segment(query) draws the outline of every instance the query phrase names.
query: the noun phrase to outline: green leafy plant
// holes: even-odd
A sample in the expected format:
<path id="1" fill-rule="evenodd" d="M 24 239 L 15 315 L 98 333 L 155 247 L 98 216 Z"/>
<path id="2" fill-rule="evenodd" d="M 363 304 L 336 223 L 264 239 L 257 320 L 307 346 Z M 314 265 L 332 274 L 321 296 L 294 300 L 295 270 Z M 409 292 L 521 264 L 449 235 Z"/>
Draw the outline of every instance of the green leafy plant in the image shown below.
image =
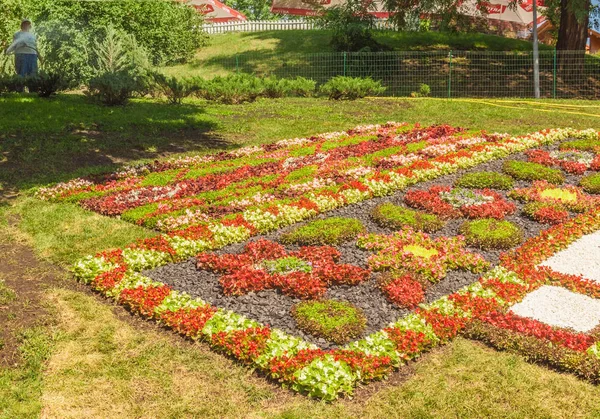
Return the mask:
<path id="1" fill-rule="evenodd" d="M 583 177 L 580 181 L 580 185 L 584 191 L 593 194 L 600 194 L 600 173 L 596 173 Z"/>
<path id="2" fill-rule="evenodd" d="M 349 303 L 345 302 L 330 300 L 322 300 L 318 301 L 308 301 L 302 302 L 292 307 L 291 313 L 295 320 L 298 327 L 305 332 L 317 337 L 321 337 L 337 344 L 343 344 L 355 338 L 359 337 L 366 327 L 366 318 L 362 310 Z"/>
<path id="3" fill-rule="evenodd" d="M 108 72 L 91 79 L 88 85 L 88 89 L 87 94 L 93 98 L 108 106 L 124 105 L 137 92 L 143 90 L 145 86 L 143 80 L 133 76 L 127 72 Z"/>
<path id="4" fill-rule="evenodd" d="M 419 87 L 418 91 L 411 92 L 411 97 L 426 97 L 430 96 L 431 92 L 431 90 L 430 86 L 424 83 L 423 83 L 419 85 Z"/>
<path id="5" fill-rule="evenodd" d="M 109 72 L 128 72 L 134 75 L 142 75 L 146 73 L 150 67 L 150 61 L 147 53 L 145 49 L 139 45 L 134 35 L 115 29 L 112 25 L 107 27 L 104 31 L 97 36 L 92 45 L 92 63 L 96 74 L 103 74 Z"/>
<path id="6" fill-rule="evenodd" d="M 259 97 L 264 94 L 264 84 L 260 78 L 246 74 L 237 74 L 223 77 L 218 76 L 206 82 L 198 92 L 197 95 L 202 98 L 212 101 L 228 104 L 237 104 L 245 102 L 251 102 L 255 100 Z"/>
<path id="7" fill-rule="evenodd" d="M 495 172 L 475 172 L 465 174 L 454 183 L 455 188 L 456 187 L 479 189 L 483 189 L 487 188 L 492 189 L 509 190 L 513 188 L 514 184 L 514 180 L 509 176 Z"/>
<path id="8" fill-rule="evenodd" d="M 353 100 L 383 93 L 386 89 L 379 81 L 375 81 L 370 78 L 358 78 L 341 76 L 337 76 L 320 86 L 319 93 L 326 96 L 331 100 Z"/>
<path id="9" fill-rule="evenodd" d="M 335 6 L 323 10 L 321 16 L 315 20 L 320 28 L 331 31 L 331 44 L 335 51 L 376 51 L 381 49 L 381 45 L 378 44 L 373 35 L 373 31 L 375 28 L 375 17 L 372 13 L 375 9 L 375 3 L 371 2 L 365 2 L 361 0 L 348 0 Z"/>
<path id="10" fill-rule="evenodd" d="M 67 83 L 60 73 L 49 73 L 44 71 L 40 71 L 34 76 L 29 77 L 24 81 L 31 93 L 36 93 L 41 97 L 49 97 L 67 88 Z"/>
<path id="11" fill-rule="evenodd" d="M 166 76 L 160 73 L 152 73 L 152 80 L 158 91 L 166 97 L 169 103 L 174 104 L 181 104 L 183 99 L 193 94 L 201 89 L 201 81 L 198 79 L 181 78 L 181 79 L 171 76 Z"/>
<path id="12" fill-rule="evenodd" d="M 503 168 L 504 172 L 516 179 L 521 180 L 533 181 L 538 180 L 545 180 L 554 184 L 563 184 L 565 179 L 561 170 L 547 167 L 537 163 L 519 161 L 509 160 L 504 163 Z"/>
<path id="13" fill-rule="evenodd" d="M 477 220 L 464 222 L 460 228 L 460 233 L 465 236 L 467 244 L 476 247 L 484 249 L 507 249 L 515 246 L 522 242 L 523 238 L 522 230 L 515 224 L 505 220 L 487 219 L 481 219 Z"/>
<path id="14" fill-rule="evenodd" d="M 302 77 L 298 77 L 293 79 L 285 79 L 288 86 L 288 96 L 306 97 L 310 97 L 314 95 L 316 87 L 316 81 Z"/>
<path id="15" fill-rule="evenodd" d="M 303 245 L 336 245 L 354 239 L 361 233 L 365 232 L 365 228 L 361 222 L 356 219 L 337 217 L 333 217 L 325 219 L 313 221 L 286 234 L 281 237 L 282 243 L 291 243 Z"/>
<path id="16" fill-rule="evenodd" d="M 435 215 L 419 211 L 413 210 L 387 202 L 379 205 L 373 209 L 372 216 L 375 222 L 380 226 L 389 228 L 398 229 L 409 226 L 416 230 L 424 231 L 430 233 L 440 230 L 445 224 L 440 218 Z"/>

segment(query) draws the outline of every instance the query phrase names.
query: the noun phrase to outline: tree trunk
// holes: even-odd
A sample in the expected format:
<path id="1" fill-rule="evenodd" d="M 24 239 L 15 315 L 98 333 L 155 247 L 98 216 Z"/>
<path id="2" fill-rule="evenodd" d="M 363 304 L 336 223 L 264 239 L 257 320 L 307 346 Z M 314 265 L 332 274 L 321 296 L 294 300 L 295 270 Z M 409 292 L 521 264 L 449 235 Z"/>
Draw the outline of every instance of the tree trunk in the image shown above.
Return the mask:
<path id="1" fill-rule="evenodd" d="M 585 53 L 588 35 L 590 0 L 561 0 L 560 5 L 560 23 L 556 47 L 557 51 L 558 65 L 558 77 L 569 91 L 574 92 L 578 92 L 585 88 L 586 83 L 584 79 L 585 71 Z"/>
<path id="2" fill-rule="evenodd" d="M 585 51 L 588 35 L 589 18 L 590 0 L 582 1 L 581 10 L 576 14 L 573 5 L 569 7 L 568 3 L 573 0 L 561 0 L 561 8 L 560 23 L 556 48 L 559 50 L 576 51 Z"/>

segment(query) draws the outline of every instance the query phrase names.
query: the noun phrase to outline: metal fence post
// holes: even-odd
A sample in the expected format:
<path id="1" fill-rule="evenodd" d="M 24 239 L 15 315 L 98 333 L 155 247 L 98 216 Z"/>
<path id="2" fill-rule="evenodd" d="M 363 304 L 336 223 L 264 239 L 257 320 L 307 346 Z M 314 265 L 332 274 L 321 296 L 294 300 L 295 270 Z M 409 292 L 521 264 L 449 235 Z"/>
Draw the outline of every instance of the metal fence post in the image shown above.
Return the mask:
<path id="1" fill-rule="evenodd" d="M 449 69 L 448 88 L 448 97 L 450 100 L 451 96 L 451 91 L 452 73 L 452 50 L 450 50 L 449 55 Z"/>
<path id="2" fill-rule="evenodd" d="M 346 76 L 347 70 L 347 53 L 345 52 L 343 52 L 343 76 Z"/>
<path id="3" fill-rule="evenodd" d="M 553 54 L 553 98 L 556 99 L 557 97 L 556 92 L 557 94 L 557 51 L 555 47 Z"/>
<path id="4" fill-rule="evenodd" d="M 236 73 L 239 73 L 239 58 L 237 54 L 235 55 L 236 69 Z"/>

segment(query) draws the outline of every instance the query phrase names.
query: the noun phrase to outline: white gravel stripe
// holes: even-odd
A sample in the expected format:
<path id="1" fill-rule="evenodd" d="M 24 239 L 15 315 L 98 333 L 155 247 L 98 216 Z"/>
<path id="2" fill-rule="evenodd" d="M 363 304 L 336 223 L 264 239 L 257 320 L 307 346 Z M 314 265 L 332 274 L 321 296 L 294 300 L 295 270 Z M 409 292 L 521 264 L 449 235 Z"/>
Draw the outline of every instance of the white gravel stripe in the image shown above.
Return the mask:
<path id="1" fill-rule="evenodd" d="M 600 282 L 600 230 L 592 234 L 586 235 L 574 242 L 566 249 L 557 253 L 547 260 L 540 264 L 540 266 L 546 266 L 557 272 L 565 274 L 580 275 L 590 280 Z"/>
<path id="2" fill-rule="evenodd" d="M 565 328 L 570 328 L 578 332 L 588 332 L 600 323 L 600 300 L 592 298 L 582 294 L 578 294 L 561 287 L 551 286 L 545 285 L 527 295 L 521 302 L 516 304 L 511 307 L 511 311 L 519 316 L 531 318 L 553 326 Z"/>

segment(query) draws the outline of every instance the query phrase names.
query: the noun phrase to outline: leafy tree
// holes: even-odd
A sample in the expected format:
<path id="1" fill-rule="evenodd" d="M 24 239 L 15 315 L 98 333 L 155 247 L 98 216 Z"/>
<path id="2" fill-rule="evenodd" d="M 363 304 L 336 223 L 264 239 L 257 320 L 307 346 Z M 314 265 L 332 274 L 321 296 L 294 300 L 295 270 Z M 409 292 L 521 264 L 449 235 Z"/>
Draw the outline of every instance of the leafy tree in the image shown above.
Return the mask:
<path id="1" fill-rule="evenodd" d="M 343 3 L 321 11 L 320 16 L 316 18 L 317 25 L 332 32 L 331 44 L 336 51 L 345 51 L 378 50 L 382 48 L 376 41 L 373 36 L 373 30 L 375 27 L 375 18 L 372 13 L 376 7 L 375 3 L 362 0 L 348 0 Z"/>
<path id="2" fill-rule="evenodd" d="M 276 20 L 280 18 L 279 15 L 271 13 L 271 0 L 226 0 L 222 2 L 232 8 L 242 13 L 250 20 Z"/>

